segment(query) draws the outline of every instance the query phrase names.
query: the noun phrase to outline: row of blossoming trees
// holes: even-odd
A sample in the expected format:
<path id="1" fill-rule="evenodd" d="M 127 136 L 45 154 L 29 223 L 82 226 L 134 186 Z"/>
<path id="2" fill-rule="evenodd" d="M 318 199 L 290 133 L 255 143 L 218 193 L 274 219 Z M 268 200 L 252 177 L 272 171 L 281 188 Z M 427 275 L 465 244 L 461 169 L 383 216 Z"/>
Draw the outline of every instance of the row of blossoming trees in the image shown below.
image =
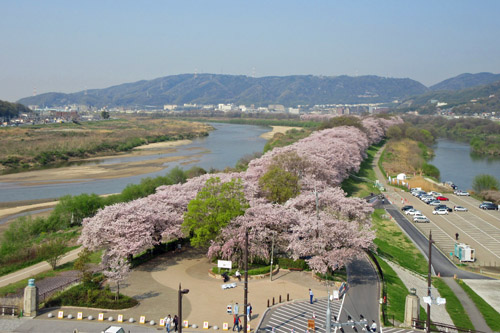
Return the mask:
<path id="1" fill-rule="evenodd" d="M 249 231 L 249 257 L 269 259 L 272 241 L 278 251 L 289 253 L 292 258 L 308 257 L 307 263 L 313 271 L 323 273 L 340 268 L 365 250 L 373 247 L 374 233 L 371 229 L 371 208 L 360 198 L 348 198 L 338 185 L 352 173 L 357 172 L 369 146 L 380 141 L 389 127 L 402 122 L 399 116 L 387 119 L 368 117 L 361 120 L 362 128 L 343 126 L 315 132 L 306 138 L 284 148 L 276 148 L 257 159 L 252 160 L 246 172 L 209 174 L 189 179 L 186 183 L 159 187 L 155 194 L 138 200 L 106 207 L 94 216 L 83 221 L 83 229 L 79 242 L 90 250 L 104 249 L 102 264 L 105 273 L 111 280 L 119 281 L 125 277 L 129 269 L 128 258 L 165 241 L 185 237 L 186 230 L 182 227 L 188 205 L 211 178 L 217 177 L 220 184 L 239 179 L 243 186 L 243 192 L 248 203 L 248 209 L 221 228 L 208 247 L 208 256 L 241 261 L 244 245 L 245 231 Z M 280 200 L 271 201 L 264 190 L 263 177 L 271 169 L 277 166 L 299 181 L 300 189 L 284 202 Z"/>

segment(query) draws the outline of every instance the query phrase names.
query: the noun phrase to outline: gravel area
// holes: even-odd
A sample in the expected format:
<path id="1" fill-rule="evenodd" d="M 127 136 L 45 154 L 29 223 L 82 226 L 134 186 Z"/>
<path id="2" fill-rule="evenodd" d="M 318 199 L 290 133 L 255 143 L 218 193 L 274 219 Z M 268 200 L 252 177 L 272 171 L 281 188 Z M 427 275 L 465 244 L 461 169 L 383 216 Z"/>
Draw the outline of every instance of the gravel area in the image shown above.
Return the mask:
<path id="1" fill-rule="evenodd" d="M 408 289 L 412 288 L 416 288 L 418 298 L 419 297 L 421 306 L 427 311 L 427 305 L 423 301 L 423 297 L 427 295 L 427 281 L 423 278 L 389 261 L 386 261 L 394 270 L 405 285 Z M 431 320 L 436 322 L 454 325 L 451 319 L 444 306 L 437 305 L 433 305 L 431 311 Z M 439 293 L 436 288 L 432 288 L 432 295 L 435 297 L 440 297 Z"/>

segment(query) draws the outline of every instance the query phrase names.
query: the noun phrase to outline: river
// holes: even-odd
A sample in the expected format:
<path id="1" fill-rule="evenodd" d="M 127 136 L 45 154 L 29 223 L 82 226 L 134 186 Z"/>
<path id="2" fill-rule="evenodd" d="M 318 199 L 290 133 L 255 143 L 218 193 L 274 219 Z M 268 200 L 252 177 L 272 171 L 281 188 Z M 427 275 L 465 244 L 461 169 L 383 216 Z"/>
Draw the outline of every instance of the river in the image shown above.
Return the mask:
<path id="1" fill-rule="evenodd" d="M 472 185 L 474 177 L 480 174 L 488 174 L 493 176 L 500 181 L 500 158 L 480 156 L 471 153 L 470 144 L 444 139 L 439 139 L 434 147 L 435 156 L 430 162 L 440 170 L 440 179 L 443 181 L 451 181 L 455 183 L 459 189 L 467 190 L 472 189 Z"/>
<path id="2" fill-rule="evenodd" d="M 40 199 L 57 198 L 67 194 L 76 195 L 83 193 L 94 193 L 98 194 L 117 193 L 122 191 L 126 185 L 139 183 L 142 178 L 164 175 L 173 167 L 179 166 L 186 170 L 195 165 L 207 170 L 211 168 L 222 169 L 235 166 L 236 162 L 243 156 L 257 152 L 261 152 L 267 141 L 259 136 L 264 133 L 270 131 L 270 127 L 247 125 L 211 123 L 215 130 L 211 132 L 208 137 L 196 139 L 190 144 L 176 147 L 176 152 L 158 155 L 127 157 L 117 157 L 91 163 L 110 163 L 127 162 L 152 158 L 175 156 L 183 156 L 187 157 L 179 161 L 166 163 L 164 169 L 156 172 L 127 177 L 87 181 L 80 179 L 74 179 L 75 182 L 60 182 L 56 184 L 44 184 L 28 185 L 20 183 L 0 183 L 0 202 L 5 202 Z"/>

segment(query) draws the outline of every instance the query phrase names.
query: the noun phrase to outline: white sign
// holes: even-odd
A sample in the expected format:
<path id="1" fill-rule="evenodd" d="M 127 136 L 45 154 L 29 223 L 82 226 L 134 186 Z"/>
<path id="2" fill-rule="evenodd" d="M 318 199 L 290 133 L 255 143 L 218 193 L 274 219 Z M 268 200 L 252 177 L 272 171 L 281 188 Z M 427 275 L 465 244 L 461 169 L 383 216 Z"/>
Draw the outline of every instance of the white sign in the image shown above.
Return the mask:
<path id="1" fill-rule="evenodd" d="M 218 268 L 224 268 L 231 269 L 232 267 L 232 261 L 218 260 Z"/>

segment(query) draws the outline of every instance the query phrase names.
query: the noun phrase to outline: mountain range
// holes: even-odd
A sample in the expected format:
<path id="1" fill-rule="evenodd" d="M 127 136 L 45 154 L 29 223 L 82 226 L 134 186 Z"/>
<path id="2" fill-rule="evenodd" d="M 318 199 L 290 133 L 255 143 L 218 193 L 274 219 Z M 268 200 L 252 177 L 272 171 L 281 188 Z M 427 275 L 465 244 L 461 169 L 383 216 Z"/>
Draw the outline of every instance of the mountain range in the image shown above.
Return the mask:
<path id="1" fill-rule="evenodd" d="M 197 74 L 182 74 L 118 85 L 102 89 L 87 90 L 74 93 L 47 93 L 20 99 L 19 103 L 44 107 L 62 106 L 72 104 L 82 104 L 99 107 L 105 106 L 112 107 L 116 106 L 141 107 L 147 106 L 162 107 L 166 104 L 182 105 L 186 103 L 207 104 L 229 103 L 260 106 L 271 104 L 282 104 L 286 106 L 328 104 L 386 103 L 396 100 L 407 100 L 413 96 L 425 95 L 437 90 L 456 90 L 465 87 L 472 87 L 500 80 L 500 74 L 480 73 L 476 74 L 463 74 L 439 83 L 428 88 L 417 81 L 407 78 L 386 78 L 372 75 L 353 77 L 343 75 L 334 77 L 305 75 L 273 76 L 257 78 L 239 75 Z"/>

